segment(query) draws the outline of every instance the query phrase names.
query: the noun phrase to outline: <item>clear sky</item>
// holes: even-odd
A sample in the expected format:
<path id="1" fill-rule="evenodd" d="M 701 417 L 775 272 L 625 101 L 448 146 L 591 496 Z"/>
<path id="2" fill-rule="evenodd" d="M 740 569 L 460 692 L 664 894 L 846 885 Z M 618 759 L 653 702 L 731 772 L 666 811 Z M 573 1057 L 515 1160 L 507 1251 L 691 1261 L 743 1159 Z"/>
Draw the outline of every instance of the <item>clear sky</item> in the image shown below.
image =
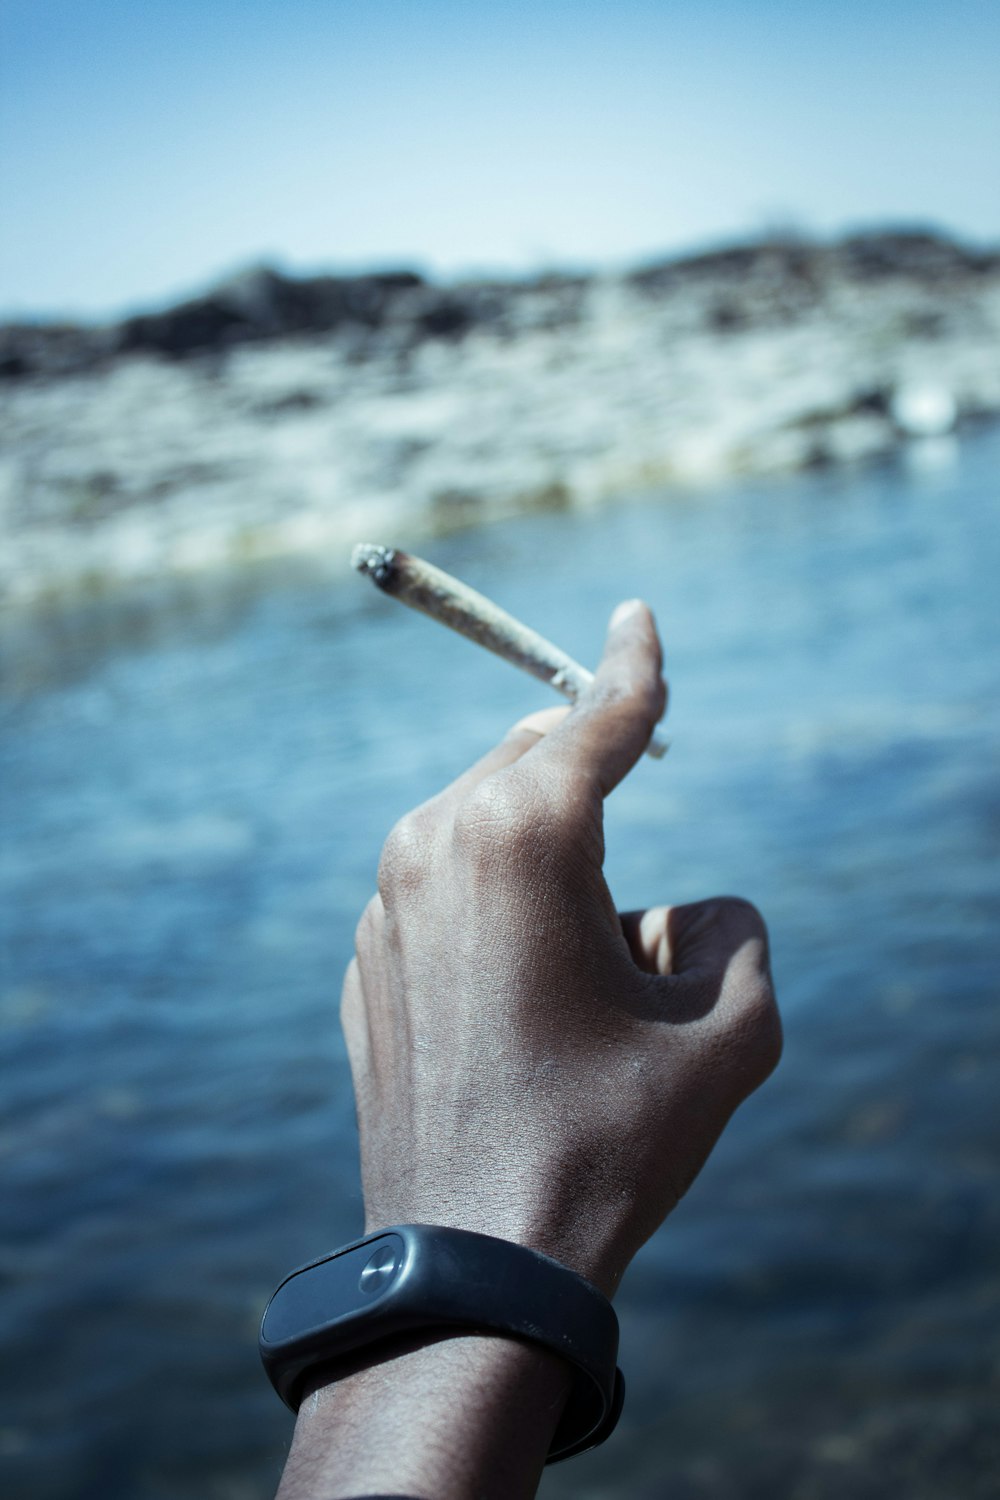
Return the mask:
<path id="1" fill-rule="evenodd" d="M 247 263 L 270 260 L 293 270 L 405 264 L 436 272 L 631 261 L 785 224 L 820 234 L 884 221 L 936 222 L 980 241 L 1000 241 L 1000 4 L 995 0 L 672 0 L 141 0 L 0 0 L 0 310 L 104 313 L 166 299 Z"/>

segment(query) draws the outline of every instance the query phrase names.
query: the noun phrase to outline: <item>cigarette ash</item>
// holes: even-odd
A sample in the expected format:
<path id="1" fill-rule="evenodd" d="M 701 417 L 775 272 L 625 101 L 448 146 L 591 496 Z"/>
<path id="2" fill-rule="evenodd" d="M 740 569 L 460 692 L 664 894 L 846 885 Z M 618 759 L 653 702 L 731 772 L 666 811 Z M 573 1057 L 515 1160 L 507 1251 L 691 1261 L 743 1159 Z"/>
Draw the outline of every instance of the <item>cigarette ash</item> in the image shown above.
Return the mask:
<path id="1" fill-rule="evenodd" d="M 392 576 L 396 554 L 394 549 L 377 544 L 357 544 L 353 550 L 351 560 L 352 566 L 361 573 L 369 575 L 378 586 L 383 587 L 388 584 Z"/>

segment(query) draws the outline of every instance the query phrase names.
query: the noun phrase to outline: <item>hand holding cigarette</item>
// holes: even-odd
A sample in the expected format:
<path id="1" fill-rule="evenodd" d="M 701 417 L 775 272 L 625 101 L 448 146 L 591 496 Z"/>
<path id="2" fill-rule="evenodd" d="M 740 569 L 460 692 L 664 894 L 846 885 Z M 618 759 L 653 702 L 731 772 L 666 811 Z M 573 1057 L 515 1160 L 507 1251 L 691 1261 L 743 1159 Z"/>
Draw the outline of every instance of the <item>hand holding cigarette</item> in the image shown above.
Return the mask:
<path id="1" fill-rule="evenodd" d="M 369 577 L 384 592 L 444 624 L 550 685 L 573 702 L 591 685 L 593 674 L 534 630 L 519 621 L 484 596 L 437 567 L 406 552 L 374 544 L 358 544 L 352 553 L 352 566 Z M 665 753 L 669 743 L 654 732 L 646 753 L 659 759 Z"/>
<path id="2" fill-rule="evenodd" d="M 619 913 L 604 876 L 604 802 L 641 756 L 665 702 L 660 645 L 650 611 L 634 600 L 613 614 L 594 690 L 551 732 L 516 725 L 472 766 L 397 822 L 381 851 L 377 887 L 356 929 L 356 953 L 345 975 L 341 1014 L 357 1105 L 367 1234 L 404 1222 L 468 1230 L 545 1254 L 611 1297 L 629 1262 L 692 1182 L 733 1110 L 775 1067 L 781 1042 L 762 919 L 750 903 L 730 898 Z M 279 1500 L 314 1500 L 321 1495 L 402 1494 L 528 1500 L 557 1434 L 571 1386 L 570 1365 L 537 1341 L 436 1323 L 357 1351 L 356 1362 L 314 1370 L 315 1392 L 302 1403 Z M 405 558 L 414 603 L 429 598 L 456 624 L 455 582 Z M 524 651 L 524 628 L 511 621 L 529 669 L 552 681 L 568 660 L 546 644 Z M 370 548 L 359 560 L 391 586 L 395 559 Z M 464 612 L 461 629 L 492 645 L 495 614 L 473 627 Z M 665 852 L 657 899 L 667 897 L 672 878 Z"/>

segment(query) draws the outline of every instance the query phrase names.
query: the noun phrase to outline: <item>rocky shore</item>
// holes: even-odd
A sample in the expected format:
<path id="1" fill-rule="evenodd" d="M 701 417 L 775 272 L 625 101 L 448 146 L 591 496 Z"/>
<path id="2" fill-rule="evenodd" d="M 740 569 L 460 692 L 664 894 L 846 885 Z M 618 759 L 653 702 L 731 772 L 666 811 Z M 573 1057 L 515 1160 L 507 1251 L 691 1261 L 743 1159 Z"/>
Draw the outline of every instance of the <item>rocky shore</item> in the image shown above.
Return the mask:
<path id="1" fill-rule="evenodd" d="M 0 329 L 0 530 L 0 588 L 10 602 L 38 602 L 271 557 L 344 550 L 359 539 L 414 541 L 430 532 L 540 507 L 588 505 L 636 489 L 717 483 L 728 476 L 877 460 L 901 443 L 946 434 L 1000 415 L 1000 253 L 977 252 L 938 235 L 912 232 L 860 234 L 830 245 L 774 240 L 645 266 L 624 274 L 548 275 L 522 281 L 435 285 L 412 273 L 294 279 L 266 269 L 250 271 L 189 302 L 101 327 L 22 323 Z"/>

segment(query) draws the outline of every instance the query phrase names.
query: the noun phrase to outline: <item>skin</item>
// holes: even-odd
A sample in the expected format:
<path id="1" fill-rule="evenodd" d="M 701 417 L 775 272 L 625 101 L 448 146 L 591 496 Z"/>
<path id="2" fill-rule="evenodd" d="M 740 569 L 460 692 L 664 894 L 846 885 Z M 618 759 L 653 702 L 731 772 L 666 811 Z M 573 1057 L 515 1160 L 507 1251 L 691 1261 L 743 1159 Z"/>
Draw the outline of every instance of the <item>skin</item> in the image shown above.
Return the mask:
<path id="1" fill-rule="evenodd" d="M 604 799 L 640 758 L 666 703 L 660 647 L 650 610 L 633 600 L 616 610 L 593 687 L 576 706 L 523 720 L 475 766 L 393 828 L 382 853 L 377 893 L 362 916 L 343 991 L 342 1017 L 357 1098 L 367 1233 L 407 1220 L 473 1229 L 543 1250 L 613 1295 L 629 1262 L 691 1184 L 733 1111 L 775 1067 L 782 1047 L 763 920 L 749 903 L 732 897 L 618 915 L 602 872 Z M 338 1500 L 381 1494 L 432 1500 L 520 1500 L 533 1495 L 568 1388 L 568 1370 L 555 1356 L 511 1339 L 467 1336 L 401 1346 L 303 1401 L 279 1500 Z"/>

